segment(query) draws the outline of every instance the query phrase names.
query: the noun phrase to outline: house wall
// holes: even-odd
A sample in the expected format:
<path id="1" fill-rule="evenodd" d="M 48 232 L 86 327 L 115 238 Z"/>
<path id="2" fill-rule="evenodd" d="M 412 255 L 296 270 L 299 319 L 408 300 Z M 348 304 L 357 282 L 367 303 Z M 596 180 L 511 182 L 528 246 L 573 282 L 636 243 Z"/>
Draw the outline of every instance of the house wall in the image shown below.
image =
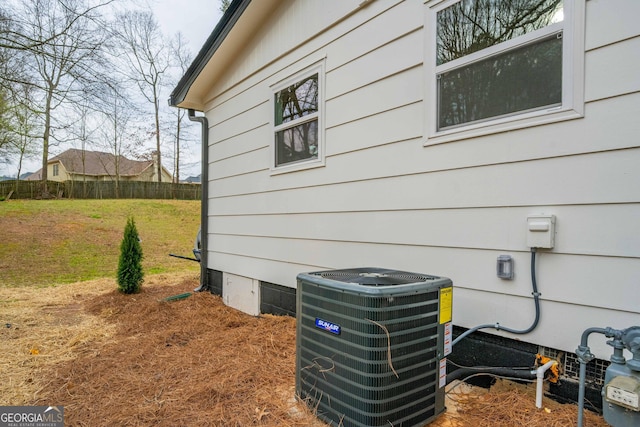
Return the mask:
<path id="1" fill-rule="evenodd" d="M 123 177 L 120 179 L 123 179 L 135 181 L 156 182 L 158 181 L 157 174 L 157 169 L 154 165 L 154 167 L 150 167 L 146 168 L 143 172 L 138 175 L 134 176 Z M 162 182 L 172 182 L 172 176 L 163 166 L 162 171 Z"/>
<path id="2" fill-rule="evenodd" d="M 391 268 L 450 277 L 454 283 L 454 324 L 465 327 L 497 322 L 510 328 L 527 329 L 534 317 L 529 266 L 530 253 L 526 243 L 526 221 L 528 214 L 552 214 L 557 216 L 556 247 L 538 254 L 537 276 L 543 314 L 538 328 L 522 340 L 573 353 L 588 326 L 623 328 L 640 324 L 640 94 L 640 30 L 634 18 L 640 14 L 640 3 L 635 0 L 589 0 L 586 6 L 585 93 L 584 118 L 435 145 L 425 145 L 426 119 L 424 57 L 432 53 L 424 44 L 425 5 L 420 1 L 372 1 L 357 9 L 362 1 L 328 0 L 321 2 L 283 1 L 264 27 L 255 29 L 255 37 L 210 92 L 206 113 L 210 126 L 209 167 L 209 268 L 293 289 L 298 272 L 364 266 Z M 272 103 L 269 86 L 321 58 L 326 58 L 326 166 L 285 174 L 271 174 Z M 496 278 L 496 257 L 504 253 L 515 258 L 515 279 L 509 282 Z M 606 360 L 612 352 L 602 338 L 589 342 L 596 356 Z"/>
<path id="3" fill-rule="evenodd" d="M 63 182 L 70 179 L 70 175 L 66 172 L 65 166 L 58 162 L 56 163 L 52 163 L 47 165 L 48 180 L 59 182 Z M 58 174 L 54 176 L 54 166 L 58 167 Z"/>

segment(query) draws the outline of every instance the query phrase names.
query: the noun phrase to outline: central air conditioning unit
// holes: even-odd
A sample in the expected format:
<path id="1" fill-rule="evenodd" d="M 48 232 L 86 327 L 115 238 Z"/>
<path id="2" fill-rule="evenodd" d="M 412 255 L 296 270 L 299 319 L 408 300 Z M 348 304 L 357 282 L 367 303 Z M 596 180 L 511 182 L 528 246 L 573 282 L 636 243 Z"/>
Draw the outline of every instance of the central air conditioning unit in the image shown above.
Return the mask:
<path id="1" fill-rule="evenodd" d="M 296 393 L 321 419 L 334 426 L 404 426 L 421 426 L 432 420 L 445 410 L 446 357 L 451 351 L 452 283 L 448 278 L 377 268 L 359 268 L 305 273 L 297 275 Z"/>

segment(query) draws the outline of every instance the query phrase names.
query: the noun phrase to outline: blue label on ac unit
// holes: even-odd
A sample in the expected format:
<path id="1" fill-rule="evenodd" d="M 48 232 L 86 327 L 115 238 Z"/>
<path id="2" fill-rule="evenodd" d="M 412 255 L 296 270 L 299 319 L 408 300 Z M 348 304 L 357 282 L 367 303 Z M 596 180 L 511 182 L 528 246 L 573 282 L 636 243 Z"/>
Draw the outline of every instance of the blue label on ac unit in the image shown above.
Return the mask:
<path id="1" fill-rule="evenodd" d="M 337 335 L 340 335 L 341 331 L 341 329 L 340 325 L 329 322 L 319 318 L 315 318 L 315 326 L 320 329 L 322 329 Z"/>

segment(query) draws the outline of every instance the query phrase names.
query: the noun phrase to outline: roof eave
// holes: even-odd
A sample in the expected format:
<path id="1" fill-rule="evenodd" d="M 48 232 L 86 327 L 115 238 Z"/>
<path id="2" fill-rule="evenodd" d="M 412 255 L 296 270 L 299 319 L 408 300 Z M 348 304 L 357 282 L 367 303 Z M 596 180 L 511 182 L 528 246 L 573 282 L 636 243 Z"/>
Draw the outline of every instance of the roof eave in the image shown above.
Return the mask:
<path id="1" fill-rule="evenodd" d="M 197 79 L 204 68 L 216 52 L 251 2 L 251 0 L 233 0 L 210 35 L 194 60 L 171 93 L 168 101 L 170 106 L 177 107 L 195 109 L 193 110 L 203 111 L 203 106 L 196 102 L 190 101 L 184 102 L 193 83 Z"/>

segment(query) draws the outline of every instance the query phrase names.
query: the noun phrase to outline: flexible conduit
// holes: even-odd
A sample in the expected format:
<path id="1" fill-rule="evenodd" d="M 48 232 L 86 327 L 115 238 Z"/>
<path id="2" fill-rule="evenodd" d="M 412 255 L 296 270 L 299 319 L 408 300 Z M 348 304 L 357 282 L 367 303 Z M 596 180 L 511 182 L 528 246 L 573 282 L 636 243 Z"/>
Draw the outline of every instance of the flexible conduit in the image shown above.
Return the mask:
<path id="1" fill-rule="evenodd" d="M 535 312 L 535 317 L 533 323 L 527 329 L 519 330 L 510 328 L 503 326 L 498 323 L 492 324 L 485 324 L 474 327 L 466 331 L 453 340 L 452 345 L 456 345 L 460 341 L 469 335 L 479 330 L 483 329 L 492 328 L 496 330 L 503 330 L 510 333 L 517 334 L 527 334 L 533 331 L 538 325 L 540 318 L 540 303 L 539 299 L 540 295 L 537 288 L 536 276 L 535 272 L 536 252 L 535 248 L 531 248 L 531 271 L 532 293 L 534 298 Z"/>

